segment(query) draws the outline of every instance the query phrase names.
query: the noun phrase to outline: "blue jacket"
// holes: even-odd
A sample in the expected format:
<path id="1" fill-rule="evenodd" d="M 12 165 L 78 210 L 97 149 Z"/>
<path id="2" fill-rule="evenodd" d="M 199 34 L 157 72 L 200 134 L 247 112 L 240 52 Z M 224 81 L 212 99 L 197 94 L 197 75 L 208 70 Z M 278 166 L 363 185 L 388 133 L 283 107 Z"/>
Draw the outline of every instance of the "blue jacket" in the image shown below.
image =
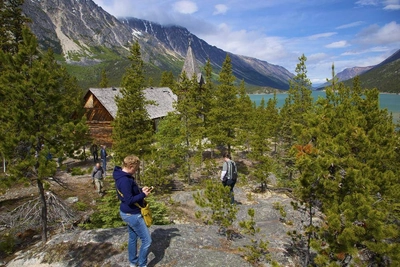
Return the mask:
<path id="1" fill-rule="evenodd" d="M 140 208 L 134 204 L 137 203 L 143 207 L 144 205 L 144 199 L 146 196 L 142 191 L 135 181 L 133 176 L 123 171 L 121 167 L 115 166 L 113 173 L 113 178 L 114 178 L 118 196 L 121 202 L 120 205 L 120 210 L 125 213 L 136 214 L 140 213 Z"/>

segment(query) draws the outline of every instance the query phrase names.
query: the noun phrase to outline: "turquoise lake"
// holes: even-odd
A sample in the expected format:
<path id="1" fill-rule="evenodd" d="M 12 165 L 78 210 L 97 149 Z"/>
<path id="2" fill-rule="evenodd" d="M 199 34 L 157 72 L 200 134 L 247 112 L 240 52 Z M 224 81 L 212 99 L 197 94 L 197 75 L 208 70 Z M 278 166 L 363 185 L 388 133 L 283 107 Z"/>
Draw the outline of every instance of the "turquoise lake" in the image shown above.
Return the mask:
<path id="1" fill-rule="evenodd" d="M 386 109 L 393 114 L 393 121 L 396 122 L 400 120 L 400 94 L 386 94 L 382 93 L 379 98 L 380 102 L 380 109 Z M 266 102 L 273 97 L 273 94 L 249 94 L 250 99 L 257 104 L 258 106 L 263 98 Z M 288 96 L 285 92 L 281 94 L 277 94 L 277 104 L 278 108 L 283 106 L 286 97 Z M 312 95 L 315 100 L 320 96 L 325 97 L 325 91 L 312 91 Z"/>

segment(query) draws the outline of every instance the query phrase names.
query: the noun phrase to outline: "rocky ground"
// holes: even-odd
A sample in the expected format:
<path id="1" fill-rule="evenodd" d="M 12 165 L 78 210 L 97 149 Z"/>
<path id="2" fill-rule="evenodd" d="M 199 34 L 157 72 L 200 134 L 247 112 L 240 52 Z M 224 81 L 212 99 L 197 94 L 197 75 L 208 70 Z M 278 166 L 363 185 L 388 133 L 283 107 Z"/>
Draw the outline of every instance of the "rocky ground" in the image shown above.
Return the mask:
<path id="1" fill-rule="evenodd" d="M 219 234 L 217 226 L 206 226 L 195 218 L 194 213 L 197 208 L 192 196 L 194 192 L 189 189 L 182 191 L 176 191 L 170 196 L 176 206 L 185 216 L 179 219 L 175 218 L 173 224 L 164 226 L 154 225 L 150 228 L 153 240 L 149 257 L 149 266 L 251 266 L 246 260 L 242 250 L 245 246 L 250 244 L 251 237 L 240 233 L 238 222 L 249 219 L 247 212 L 250 207 L 256 210 L 255 218 L 256 226 L 261 229 L 256 238 L 268 241 L 271 258 L 276 261 L 282 266 L 298 266 L 299 259 L 292 253 L 291 241 L 286 232 L 300 228 L 296 222 L 301 221 L 301 215 L 292 209 L 290 203 L 291 199 L 284 194 L 279 194 L 268 191 L 264 193 L 254 193 L 254 186 L 239 184 L 235 189 L 235 197 L 239 209 L 234 226 L 236 234 L 232 240 L 227 240 L 224 235 Z M 60 267 L 81 266 L 128 266 L 126 244 L 128 231 L 124 228 L 92 230 L 85 231 L 77 228 L 70 230 L 55 231 L 51 234 L 47 243 L 40 242 L 40 237 L 33 233 L 29 244 L 21 245 L 21 250 L 10 257 L 0 260 L 0 266 L 14 267 L 33 266 L 39 267 L 50 266 Z M 94 190 L 88 170 L 87 174 L 76 176 L 72 176 L 66 172 L 60 173 L 62 178 L 68 185 L 69 191 L 53 183 L 51 188 L 60 198 L 67 199 L 73 197 L 94 207 L 100 197 Z M 10 189 L 0 196 L 0 214 L 8 211 L 20 203 L 37 195 L 37 187 L 33 186 Z M 77 163 L 81 168 L 92 170 L 92 162 Z M 287 214 L 285 219 L 275 207 L 278 202 L 285 210 Z M 263 261 L 260 266 L 270 266 L 271 262 Z M 111 181 L 112 177 L 106 177 L 106 188 Z"/>

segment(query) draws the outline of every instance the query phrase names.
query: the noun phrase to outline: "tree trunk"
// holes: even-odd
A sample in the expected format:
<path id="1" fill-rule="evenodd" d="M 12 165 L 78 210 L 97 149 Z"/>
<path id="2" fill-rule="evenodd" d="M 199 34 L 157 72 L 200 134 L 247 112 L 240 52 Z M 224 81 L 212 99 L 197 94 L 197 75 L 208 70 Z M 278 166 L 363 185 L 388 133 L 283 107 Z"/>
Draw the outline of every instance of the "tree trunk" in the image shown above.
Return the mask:
<path id="1" fill-rule="evenodd" d="M 41 214 L 42 233 L 42 241 L 45 242 L 47 241 L 47 207 L 44 189 L 42 181 L 39 179 L 37 179 L 37 184 L 38 186 L 40 199 L 42 203 Z"/>

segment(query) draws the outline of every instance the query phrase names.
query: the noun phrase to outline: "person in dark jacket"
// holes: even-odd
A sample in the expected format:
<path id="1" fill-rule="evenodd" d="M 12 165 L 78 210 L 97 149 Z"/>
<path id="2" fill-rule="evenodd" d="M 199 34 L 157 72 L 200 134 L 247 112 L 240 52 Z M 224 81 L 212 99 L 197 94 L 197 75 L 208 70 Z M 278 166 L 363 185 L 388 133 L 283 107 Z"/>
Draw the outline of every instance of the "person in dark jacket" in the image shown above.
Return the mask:
<path id="1" fill-rule="evenodd" d="M 132 267 L 136 266 L 145 267 L 147 262 L 148 251 L 152 241 L 149 230 L 144 221 L 141 214 L 140 208 L 134 204 L 137 203 L 143 207 L 144 205 L 144 200 L 150 193 L 150 188 L 146 187 L 140 188 L 136 182 L 133 174 L 135 174 L 139 168 L 140 164 L 140 160 L 136 155 L 126 156 L 122 164 L 122 168 L 118 166 L 115 167 L 113 173 L 113 178 L 114 178 L 118 196 L 120 200 L 120 216 L 128 225 L 128 231 L 129 235 L 128 242 L 128 254 L 130 265 Z M 137 255 L 137 241 L 139 237 L 141 240 L 139 255 Z"/>
<path id="2" fill-rule="evenodd" d="M 223 186 L 229 186 L 230 188 L 231 204 L 234 204 L 234 194 L 233 189 L 235 185 L 236 181 L 232 179 L 232 168 L 231 161 L 236 167 L 236 163 L 231 159 L 231 155 L 227 152 L 224 152 L 223 157 L 224 160 L 220 178 L 222 182 Z"/>

